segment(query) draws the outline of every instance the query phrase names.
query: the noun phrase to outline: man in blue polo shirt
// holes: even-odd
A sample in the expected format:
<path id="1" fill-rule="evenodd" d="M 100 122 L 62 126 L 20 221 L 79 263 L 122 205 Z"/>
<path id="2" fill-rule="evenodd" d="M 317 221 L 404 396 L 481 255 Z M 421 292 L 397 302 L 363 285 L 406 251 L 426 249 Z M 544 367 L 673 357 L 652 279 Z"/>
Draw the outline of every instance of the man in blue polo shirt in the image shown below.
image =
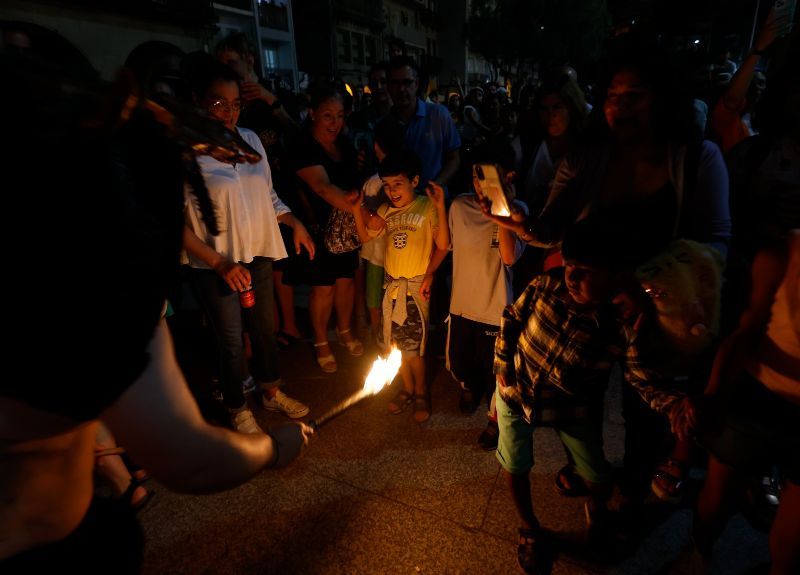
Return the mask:
<path id="1" fill-rule="evenodd" d="M 418 68 L 414 60 L 407 56 L 398 56 L 391 59 L 389 63 L 388 88 L 393 104 L 391 111 L 392 116 L 406 127 L 404 146 L 417 154 L 422 162 L 422 171 L 418 189 L 424 190 L 429 180 L 433 180 L 445 187 L 459 169 L 459 149 L 461 144 L 459 135 L 448 110 L 442 105 L 425 102 L 417 96 L 419 85 Z"/>

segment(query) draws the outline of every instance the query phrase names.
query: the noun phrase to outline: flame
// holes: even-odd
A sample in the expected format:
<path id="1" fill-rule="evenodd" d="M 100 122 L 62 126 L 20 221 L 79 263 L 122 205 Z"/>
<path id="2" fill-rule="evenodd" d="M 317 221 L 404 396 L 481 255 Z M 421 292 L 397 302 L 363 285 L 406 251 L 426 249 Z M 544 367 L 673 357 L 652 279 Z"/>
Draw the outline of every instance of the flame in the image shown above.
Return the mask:
<path id="1" fill-rule="evenodd" d="M 372 395 L 376 394 L 385 386 L 391 383 L 399 370 L 401 363 L 401 353 L 397 348 L 393 348 L 391 352 L 387 358 L 379 357 L 374 361 L 371 369 L 365 380 L 363 390 Z"/>

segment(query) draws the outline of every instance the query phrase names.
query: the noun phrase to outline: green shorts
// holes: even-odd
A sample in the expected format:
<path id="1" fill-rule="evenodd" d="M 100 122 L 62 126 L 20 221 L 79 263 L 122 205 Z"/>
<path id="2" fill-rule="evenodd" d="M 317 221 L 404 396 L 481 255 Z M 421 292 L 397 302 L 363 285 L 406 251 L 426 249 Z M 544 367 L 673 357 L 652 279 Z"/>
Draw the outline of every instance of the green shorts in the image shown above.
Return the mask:
<path id="1" fill-rule="evenodd" d="M 365 291 L 367 308 L 378 309 L 382 308 L 384 273 L 384 268 L 366 261 L 366 284 Z"/>
<path id="2" fill-rule="evenodd" d="M 604 455 L 602 429 L 595 419 L 587 419 L 554 428 L 563 444 L 570 454 L 575 464 L 576 472 L 584 479 L 593 483 L 608 484 L 611 480 L 611 468 Z M 499 429 L 499 438 L 496 456 L 504 470 L 512 474 L 529 473 L 534 464 L 533 443 L 533 433 L 535 428 L 509 407 L 498 392 L 495 396 Z"/>

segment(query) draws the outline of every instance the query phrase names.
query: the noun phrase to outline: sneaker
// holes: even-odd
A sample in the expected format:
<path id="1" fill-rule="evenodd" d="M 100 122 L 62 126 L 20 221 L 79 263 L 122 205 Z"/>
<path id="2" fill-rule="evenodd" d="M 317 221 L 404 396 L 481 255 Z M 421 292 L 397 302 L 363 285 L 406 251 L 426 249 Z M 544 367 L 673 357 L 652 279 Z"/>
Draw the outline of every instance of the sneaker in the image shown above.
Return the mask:
<path id="1" fill-rule="evenodd" d="M 295 419 L 305 417 L 310 411 L 307 406 L 283 393 L 282 391 L 278 390 L 276 395 L 271 398 L 265 393 L 262 397 L 262 404 L 264 408 L 269 411 L 277 411 L 282 413 L 288 417 Z"/>
<path id="2" fill-rule="evenodd" d="M 237 410 L 230 410 L 232 424 L 235 430 L 241 433 L 250 434 L 263 433 L 263 431 L 257 423 L 251 410 L 245 407 L 245 408 Z"/>
<path id="3" fill-rule="evenodd" d="M 249 376 L 247 379 L 242 382 L 242 386 L 243 394 L 247 395 L 255 390 L 256 388 L 255 382 L 253 377 Z"/>
<path id="4" fill-rule="evenodd" d="M 499 429 L 497 423 L 489 422 L 484 430 L 478 438 L 478 443 L 483 450 L 488 451 L 496 450 L 498 444 L 499 434 Z"/>

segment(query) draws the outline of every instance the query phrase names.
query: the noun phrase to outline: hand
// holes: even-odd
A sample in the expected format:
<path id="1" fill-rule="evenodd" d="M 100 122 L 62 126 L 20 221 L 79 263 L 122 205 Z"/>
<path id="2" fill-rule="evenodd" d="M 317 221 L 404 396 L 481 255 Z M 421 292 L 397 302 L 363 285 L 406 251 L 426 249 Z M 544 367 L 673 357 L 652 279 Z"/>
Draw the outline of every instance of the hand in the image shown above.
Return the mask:
<path id="1" fill-rule="evenodd" d="M 420 294 L 423 300 L 427 301 L 430 299 L 432 286 L 434 279 L 434 275 L 431 273 L 426 273 L 423 278 L 420 290 Z"/>
<path id="2" fill-rule="evenodd" d="M 345 193 L 345 200 L 348 204 L 350 211 L 354 213 L 358 210 L 360 210 L 363 208 L 364 196 L 364 191 L 351 190 L 351 191 Z M 362 209 L 362 214 L 364 213 Z"/>
<path id="3" fill-rule="evenodd" d="M 224 259 L 214 267 L 215 270 L 224 280 L 233 291 L 240 292 L 246 290 L 251 284 L 251 276 L 249 270 L 240 264 Z"/>
<path id="4" fill-rule="evenodd" d="M 445 193 L 443 187 L 435 181 L 432 180 L 428 182 L 426 189 L 426 193 L 436 207 L 440 208 L 444 207 L 445 203 Z"/>
<path id="5" fill-rule="evenodd" d="M 756 51 L 763 52 L 774 42 L 778 32 L 784 25 L 789 15 L 786 15 L 777 20 L 775 17 L 775 9 L 773 5 L 768 14 L 753 47 Z"/>
<path id="6" fill-rule="evenodd" d="M 241 97 L 246 102 L 251 102 L 257 100 L 264 100 L 267 104 L 271 104 L 278 98 L 259 83 L 257 81 L 245 80 L 241 82 Z"/>
<path id="7" fill-rule="evenodd" d="M 478 198 L 481 210 L 486 218 L 495 222 L 500 226 L 510 230 L 521 237 L 526 233 L 528 218 L 527 214 L 514 202 L 510 202 L 511 215 L 507 216 L 502 216 L 491 214 L 491 201 L 484 196 L 479 195 Z"/>
<path id="8" fill-rule="evenodd" d="M 685 396 L 680 402 L 674 405 L 669 414 L 670 425 L 672 433 L 676 435 L 679 440 L 685 440 L 691 438 L 692 433 L 696 429 L 697 409 L 692 400 Z"/>
<path id="9" fill-rule="evenodd" d="M 634 332 L 638 332 L 642 325 L 645 315 L 645 306 L 641 300 L 628 291 L 622 291 L 613 298 L 612 303 L 617 306 L 624 321 L 628 321 L 635 317 L 633 327 Z"/>
<path id="10" fill-rule="evenodd" d="M 293 229 L 293 238 L 295 250 L 298 255 L 301 253 L 301 247 L 305 247 L 305 248 L 309 255 L 310 260 L 314 260 L 315 250 L 315 245 L 313 240 L 305 227 L 301 222 L 297 221 Z"/>
<path id="11" fill-rule="evenodd" d="M 277 468 L 281 468 L 286 466 L 298 457 L 302 451 L 308 444 L 309 437 L 313 434 L 313 429 L 304 423 L 296 422 L 288 422 L 270 428 L 268 435 L 273 439 L 276 458 L 270 467 Z"/>

